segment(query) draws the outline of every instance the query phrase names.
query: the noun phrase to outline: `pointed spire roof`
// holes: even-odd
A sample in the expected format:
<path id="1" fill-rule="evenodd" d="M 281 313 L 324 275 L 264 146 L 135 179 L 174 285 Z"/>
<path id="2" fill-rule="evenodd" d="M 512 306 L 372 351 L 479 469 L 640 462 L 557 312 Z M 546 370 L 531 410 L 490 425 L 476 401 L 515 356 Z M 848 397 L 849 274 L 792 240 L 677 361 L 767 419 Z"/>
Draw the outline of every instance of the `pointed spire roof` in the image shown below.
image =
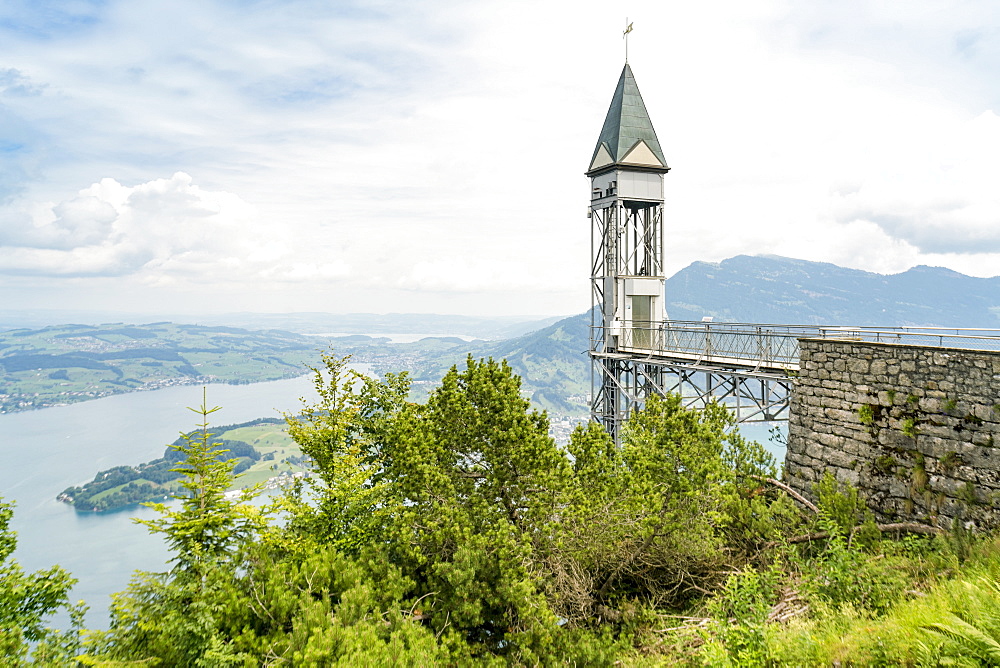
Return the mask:
<path id="1" fill-rule="evenodd" d="M 656 135 L 629 65 L 626 62 L 616 88 L 613 98 L 588 170 L 588 174 L 611 165 L 637 166 L 665 172 L 669 170 Z"/>

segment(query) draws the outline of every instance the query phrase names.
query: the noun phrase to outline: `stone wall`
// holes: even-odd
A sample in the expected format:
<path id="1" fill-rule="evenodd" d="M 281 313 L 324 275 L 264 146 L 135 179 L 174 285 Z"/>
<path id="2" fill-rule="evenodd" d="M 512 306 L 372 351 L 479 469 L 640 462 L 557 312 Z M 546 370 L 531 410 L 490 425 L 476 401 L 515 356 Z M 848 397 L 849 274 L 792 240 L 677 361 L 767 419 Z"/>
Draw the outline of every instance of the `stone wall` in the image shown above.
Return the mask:
<path id="1" fill-rule="evenodd" d="M 981 529 L 1000 527 L 1000 351 L 993 352 L 860 342 L 804 339 L 801 343 L 800 371 L 792 396 L 785 473 L 788 484 L 811 497 L 813 484 L 828 470 L 840 481 L 854 484 L 881 521 L 929 521 L 948 528 L 954 518 Z"/>

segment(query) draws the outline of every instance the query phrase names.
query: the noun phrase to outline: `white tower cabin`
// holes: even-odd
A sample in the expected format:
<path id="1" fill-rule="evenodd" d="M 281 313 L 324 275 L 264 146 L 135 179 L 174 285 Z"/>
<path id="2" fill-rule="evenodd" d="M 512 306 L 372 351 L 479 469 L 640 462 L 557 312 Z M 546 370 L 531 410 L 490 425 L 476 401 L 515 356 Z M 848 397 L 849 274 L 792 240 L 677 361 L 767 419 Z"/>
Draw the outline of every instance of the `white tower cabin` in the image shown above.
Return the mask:
<path id="1" fill-rule="evenodd" d="M 591 179 L 592 263 L 591 277 L 593 299 L 590 354 L 592 362 L 592 418 L 602 424 L 617 440 L 620 426 L 633 407 L 661 387 L 662 367 L 641 363 L 641 359 L 662 346 L 662 324 L 665 319 L 663 253 L 663 177 L 669 170 L 630 67 L 625 64 L 586 175 Z"/>

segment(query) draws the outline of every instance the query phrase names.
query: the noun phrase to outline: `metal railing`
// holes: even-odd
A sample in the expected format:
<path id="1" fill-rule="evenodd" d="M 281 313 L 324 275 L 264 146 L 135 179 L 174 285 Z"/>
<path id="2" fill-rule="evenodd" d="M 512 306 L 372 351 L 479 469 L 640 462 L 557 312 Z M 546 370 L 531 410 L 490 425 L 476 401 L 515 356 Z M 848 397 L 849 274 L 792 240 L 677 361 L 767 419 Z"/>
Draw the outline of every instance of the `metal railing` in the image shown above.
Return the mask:
<path id="1" fill-rule="evenodd" d="M 1000 351 L 1000 329 L 966 328 L 916 327 L 820 327 L 819 338 L 922 346 L 966 349 L 990 351 Z"/>
<path id="2" fill-rule="evenodd" d="M 698 363 L 730 364 L 758 369 L 796 370 L 799 365 L 799 339 L 809 338 L 1000 351 L 1000 330 L 920 327 L 861 327 L 698 322 L 670 320 L 659 323 L 624 321 L 617 330 L 617 351 L 663 358 L 680 358 Z M 602 327 L 596 326 L 592 334 L 597 342 L 602 339 Z"/>

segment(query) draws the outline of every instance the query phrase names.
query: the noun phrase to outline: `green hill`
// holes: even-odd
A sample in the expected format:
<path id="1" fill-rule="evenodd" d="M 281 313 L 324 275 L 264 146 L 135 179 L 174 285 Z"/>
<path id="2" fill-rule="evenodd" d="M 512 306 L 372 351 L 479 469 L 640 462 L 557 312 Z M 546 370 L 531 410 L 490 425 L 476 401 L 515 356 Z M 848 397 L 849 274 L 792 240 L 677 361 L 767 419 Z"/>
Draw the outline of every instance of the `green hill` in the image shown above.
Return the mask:
<path id="1" fill-rule="evenodd" d="M 280 379 L 302 375 L 305 363 L 317 359 L 317 350 L 322 344 L 312 337 L 276 330 L 252 331 L 229 327 L 211 327 L 160 322 L 143 325 L 58 325 L 35 330 L 21 329 L 0 333 L 0 413 L 72 403 L 130 391 L 162 388 L 173 385 L 214 382 L 245 383 Z"/>
<path id="2" fill-rule="evenodd" d="M 220 451 L 217 457 L 220 461 L 233 460 L 235 478 L 230 488 L 234 490 L 260 483 L 275 486 L 292 481 L 292 475 L 305 470 L 304 459 L 300 447 L 288 436 L 284 420 L 275 418 L 263 418 L 243 423 L 210 428 L 211 441 Z M 79 486 L 72 486 L 59 493 L 57 500 L 73 505 L 80 512 L 99 512 L 112 511 L 136 504 L 172 498 L 184 491 L 179 484 L 182 474 L 174 471 L 183 458 L 183 454 L 173 446 L 183 445 L 182 437 L 167 447 L 163 457 L 134 466 L 118 466 L 98 472 L 92 480 Z M 189 433 L 192 438 L 199 439 L 199 431 Z"/>
<path id="3" fill-rule="evenodd" d="M 524 392 L 541 408 L 563 415 L 584 415 L 587 410 L 587 395 L 590 389 L 589 360 L 587 353 L 589 345 L 589 320 L 587 314 L 579 314 L 562 320 L 536 331 L 518 337 L 497 342 L 474 341 L 468 342 L 455 338 L 427 338 L 409 344 L 390 344 L 372 338 L 367 345 L 350 345 L 344 340 L 334 341 L 337 352 L 352 352 L 352 360 L 371 364 L 376 373 L 407 371 L 411 373 L 416 391 L 431 389 L 452 365 L 463 365 L 468 354 L 478 358 L 505 358 L 522 379 Z"/>
<path id="4" fill-rule="evenodd" d="M 356 334 L 327 339 L 279 330 L 161 323 L 145 324 L 68 325 L 0 332 L 0 413 L 74 402 L 122 392 L 181 384 L 213 382 L 243 383 L 277 379 L 302 374 L 305 365 L 317 362 L 317 350 L 331 344 L 337 354 L 352 354 L 355 362 L 369 363 L 375 372 L 410 371 L 418 393 L 434 386 L 450 366 L 463 363 L 465 356 L 505 358 L 524 380 L 524 390 L 538 406 L 561 415 L 584 415 L 590 383 L 586 313 L 566 318 L 524 334 L 525 320 L 421 315 L 242 314 L 247 322 L 290 322 L 302 331 L 342 331 Z M 1000 327 L 1000 278 L 973 278 L 943 268 L 918 267 L 896 275 L 882 275 L 821 263 L 771 256 L 739 256 L 717 263 L 695 262 L 666 280 L 667 311 L 673 319 L 698 320 L 707 315 L 721 321 L 803 324 L 976 327 Z M 464 334 L 516 332 L 520 335 L 500 341 L 466 340 L 451 336 L 430 337 L 410 343 L 395 343 L 359 333 L 365 327 L 370 332 L 456 331 Z"/>

